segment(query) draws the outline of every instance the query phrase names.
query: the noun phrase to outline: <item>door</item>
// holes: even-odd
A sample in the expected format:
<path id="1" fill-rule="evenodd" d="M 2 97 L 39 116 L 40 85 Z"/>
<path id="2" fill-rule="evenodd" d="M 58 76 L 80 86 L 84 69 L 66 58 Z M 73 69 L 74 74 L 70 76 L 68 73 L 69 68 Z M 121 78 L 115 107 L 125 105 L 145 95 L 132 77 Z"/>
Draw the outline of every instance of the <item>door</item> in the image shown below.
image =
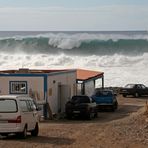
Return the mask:
<path id="1" fill-rule="evenodd" d="M 58 113 L 62 113 L 65 112 L 65 106 L 66 102 L 70 99 L 71 95 L 71 89 L 69 85 L 58 85 Z"/>
<path id="2" fill-rule="evenodd" d="M 23 127 L 26 123 L 27 125 L 27 130 L 32 130 L 34 128 L 35 124 L 35 116 L 34 112 L 31 107 L 29 101 L 25 99 L 26 100 L 20 100 L 19 105 L 20 103 L 21 112 Z"/>

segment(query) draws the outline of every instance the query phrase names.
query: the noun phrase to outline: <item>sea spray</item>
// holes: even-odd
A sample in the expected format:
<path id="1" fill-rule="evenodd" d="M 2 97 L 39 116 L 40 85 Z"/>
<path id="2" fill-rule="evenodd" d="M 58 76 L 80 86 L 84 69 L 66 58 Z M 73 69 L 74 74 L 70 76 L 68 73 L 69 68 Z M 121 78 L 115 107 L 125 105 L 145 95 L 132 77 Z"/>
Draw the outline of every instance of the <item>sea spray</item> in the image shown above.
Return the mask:
<path id="1" fill-rule="evenodd" d="M 105 78 L 105 86 L 122 86 L 128 83 L 143 83 L 148 86 L 147 76 L 148 74 L 148 33 L 143 31 L 135 32 L 130 32 L 125 32 L 9 32 L 0 32 L 0 69 L 16 69 L 24 67 L 26 68 L 43 69 L 48 69 L 71 68 L 69 69 L 78 68 L 83 68 L 92 70 L 103 71 Z"/>
<path id="2" fill-rule="evenodd" d="M 8 54 L 0 54 L 0 65 L 1 69 L 17 69 L 21 67 L 29 68 L 44 69 L 56 69 L 71 68 L 69 69 L 78 68 L 83 68 L 92 70 L 103 71 L 105 76 L 105 85 L 108 86 L 122 86 L 127 83 L 144 83 L 148 85 L 147 77 L 148 73 L 148 70 L 146 69 L 146 65 L 148 65 L 148 55 L 146 52 L 145 54 L 137 56 L 128 56 L 120 55 L 116 54 L 112 56 L 106 56 L 108 55 L 102 56 L 95 56 L 97 55 L 89 56 L 71 56 L 63 54 L 57 55 L 58 56 L 43 54 L 35 54 L 37 55 L 31 54 L 33 55 L 27 54 L 16 54 L 12 55 Z"/>

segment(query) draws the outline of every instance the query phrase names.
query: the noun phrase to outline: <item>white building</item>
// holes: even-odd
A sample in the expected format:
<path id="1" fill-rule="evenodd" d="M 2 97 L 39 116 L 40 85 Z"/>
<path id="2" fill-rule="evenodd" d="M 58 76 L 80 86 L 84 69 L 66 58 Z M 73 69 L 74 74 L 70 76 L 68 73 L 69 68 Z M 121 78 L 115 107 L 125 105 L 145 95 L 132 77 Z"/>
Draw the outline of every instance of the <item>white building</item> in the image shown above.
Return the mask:
<path id="1" fill-rule="evenodd" d="M 95 82 L 97 79 L 101 79 L 101 87 L 104 87 L 104 74 L 103 72 L 99 72 L 86 70 L 79 69 L 61 70 L 42 70 L 21 69 L 17 70 L 10 70 L 0 71 L 0 95 L 9 94 L 24 94 L 32 96 L 38 103 L 42 103 L 43 104 L 49 103 L 50 108 L 52 112 L 53 113 L 58 114 L 56 113 L 64 112 L 65 104 L 69 98 L 70 99 L 72 95 L 82 94 L 91 95 L 95 88 Z M 48 115 L 46 106 L 44 105 L 43 109 L 43 113 L 46 118 Z"/>

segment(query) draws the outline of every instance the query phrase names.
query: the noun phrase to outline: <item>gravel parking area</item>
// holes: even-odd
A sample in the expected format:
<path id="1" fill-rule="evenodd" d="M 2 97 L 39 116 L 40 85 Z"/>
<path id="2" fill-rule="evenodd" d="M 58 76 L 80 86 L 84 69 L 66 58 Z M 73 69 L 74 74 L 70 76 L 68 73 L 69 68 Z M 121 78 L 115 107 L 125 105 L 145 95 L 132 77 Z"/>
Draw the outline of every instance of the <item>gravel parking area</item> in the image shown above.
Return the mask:
<path id="1" fill-rule="evenodd" d="M 136 99 L 137 98 L 123 98 L 122 96 L 118 96 L 119 108 L 114 112 L 98 112 L 98 118 L 90 120 L 75 119 L 71 120 L 63 119 L 58 120 L 46 121 L 40 123 L 40 132 L 38 137 L 32 137 L 28 135 L 27 139 L 17 139 L 14 135 L 6 138 L 0 138 L 0 148 L 4 147 L 5 148 L 51 148 L 63 148 L 67 147 L 72 148 L 80 148 L 84 147 L 99 148 L 148 148 L 148 115 L 144 113 L 144 109 L 145 103 L 148 97 L 144 97 Z"/>

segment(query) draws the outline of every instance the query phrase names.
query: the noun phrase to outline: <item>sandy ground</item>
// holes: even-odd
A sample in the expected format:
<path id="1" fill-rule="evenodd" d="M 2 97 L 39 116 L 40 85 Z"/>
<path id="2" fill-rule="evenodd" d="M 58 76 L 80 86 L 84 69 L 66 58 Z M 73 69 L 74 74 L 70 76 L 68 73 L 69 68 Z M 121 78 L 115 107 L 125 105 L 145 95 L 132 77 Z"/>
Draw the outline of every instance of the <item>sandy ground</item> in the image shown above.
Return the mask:
<path id="1" fill-rule="evenodd" d="M 133 98 L 124 98 L 118 95 L 119 109 L 114 112 L 98 112 L 98 118 L 90 120 L 90 121 L 78 119 L 70 120 L 64 119 L 48 121 L 40 123 L 40 132 L 38 137 L 32 137 L 28 134 L 27 139 L 22 140 L 15 137 L 16 136 L 5 138 L 0 138 L 0 148 L 51 148 L 49 147 L 56 148 L 83 148 L 81 147 L 90 148 L 148 148 L 148 115 L 144 113 L 145 108 L 144 108 L 146 100 L 148 99 L 148 97 L 138 98 L 139 99 Z"/>

